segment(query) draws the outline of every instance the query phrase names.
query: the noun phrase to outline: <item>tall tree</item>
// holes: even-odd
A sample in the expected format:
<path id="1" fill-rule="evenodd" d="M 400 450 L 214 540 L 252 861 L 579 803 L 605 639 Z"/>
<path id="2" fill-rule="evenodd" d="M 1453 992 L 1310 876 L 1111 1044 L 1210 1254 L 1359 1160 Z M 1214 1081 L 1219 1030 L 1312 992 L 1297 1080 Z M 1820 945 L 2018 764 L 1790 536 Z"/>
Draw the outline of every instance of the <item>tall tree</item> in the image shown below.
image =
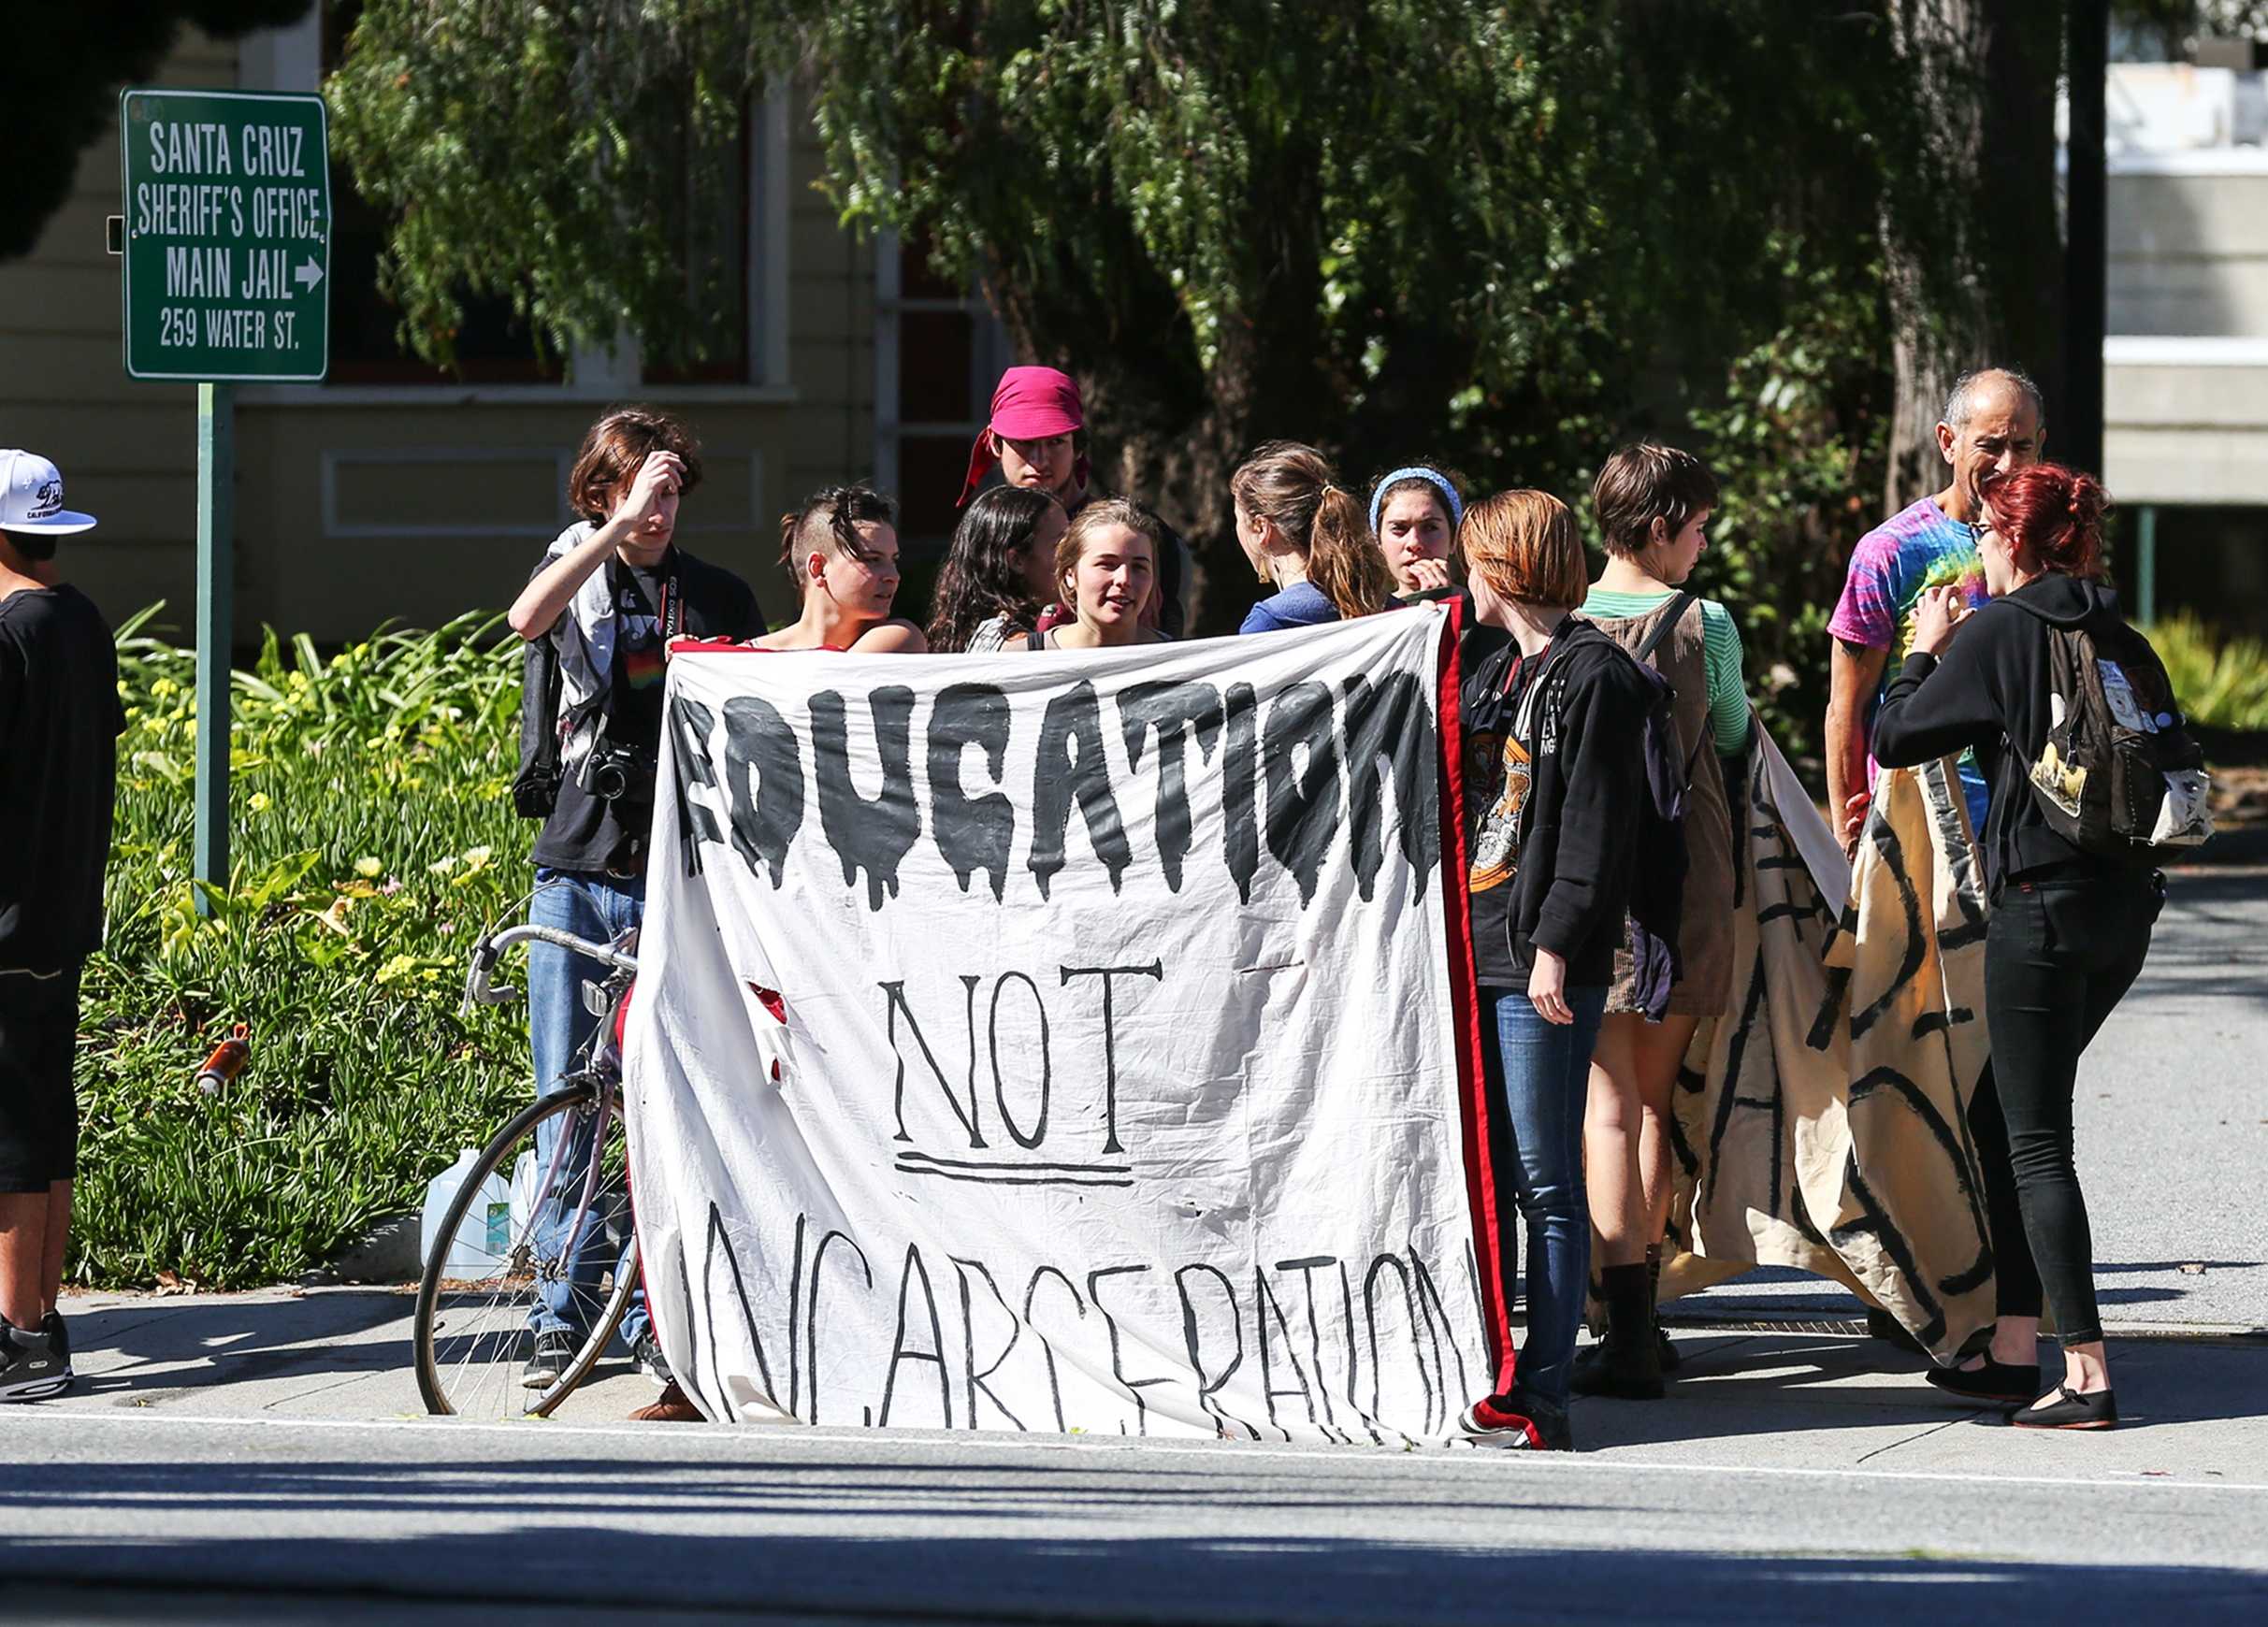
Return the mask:
<path id="1" fill-rule="evenodd" d="M 9 208 L 0 213 L 0 261 L 30 252 L 50 218 L 67 201 L 80 153 L 117 122 L 119 91 L 151 75 L 174 48 L 184 26 L 196 28 L 217 38 L 233 39 L 258 28 L 288 23 L 305 15 L 314 0 L 37 0 L 10 8 L 9 28 L 19 63 L 6 93 L 9 123 Z"/>

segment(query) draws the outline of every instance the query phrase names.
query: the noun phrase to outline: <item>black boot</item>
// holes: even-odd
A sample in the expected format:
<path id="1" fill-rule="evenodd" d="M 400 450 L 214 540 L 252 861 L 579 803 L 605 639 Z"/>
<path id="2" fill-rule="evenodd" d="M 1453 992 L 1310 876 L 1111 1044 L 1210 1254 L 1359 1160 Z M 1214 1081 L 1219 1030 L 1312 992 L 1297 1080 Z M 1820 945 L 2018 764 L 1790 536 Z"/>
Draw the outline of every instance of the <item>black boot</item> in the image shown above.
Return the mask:
<path id="1" fill-rule="evenodd" d="M 1662 1398 L 1665 1389 L 1659 1360 L 1647 1267 L 1642 1262 L 1625 1266 L 1609 1266 L 1602 1273 L 1603 1296 L 1608 1315 L 1608 1329 L 1605 1340 L 1578 1353 L 1573 1366 L 1572 1388 L 1576 1393 L 1640 1400 Z"/>
<path id="2" fill-rule="evenodd" d="M 1662 1245 L 1658 1244 L 1648 1247 L 1646 1260 L 1649 1276 L 1649 1304 L 1653 1309 L 1658 1366 L 1664 1375 L 1674 1374 L 1682 1365 L 1683 1358 L 1670 1340 L 1659 1318 L 1659 1284 L 1662 1267 Z"/>

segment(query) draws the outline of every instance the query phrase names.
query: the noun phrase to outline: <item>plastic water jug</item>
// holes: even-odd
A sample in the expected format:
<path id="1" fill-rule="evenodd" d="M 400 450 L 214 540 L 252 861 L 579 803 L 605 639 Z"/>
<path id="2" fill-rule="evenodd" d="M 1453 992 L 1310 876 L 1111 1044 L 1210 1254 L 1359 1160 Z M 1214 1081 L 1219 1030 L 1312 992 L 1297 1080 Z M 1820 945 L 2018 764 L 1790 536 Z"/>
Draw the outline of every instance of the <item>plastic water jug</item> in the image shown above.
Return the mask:
<path id="1" fill-rule="evenodd" d="M 493 1174 L 486 1179 L 453 1238 L 441 1238 L 441 1231 L 448 1208 L 480 1159 L 477 1150 L 467 1148 L 453 1164 L 429 1181 L 422 1212 L 421 1255 L 429 1261 L 438 1248 L 446 1246 L 445 1276 L 475 1278 L 492 1274 L 501 1265 L 513 1244 L 511 1194 L 503 1178 Z"/>

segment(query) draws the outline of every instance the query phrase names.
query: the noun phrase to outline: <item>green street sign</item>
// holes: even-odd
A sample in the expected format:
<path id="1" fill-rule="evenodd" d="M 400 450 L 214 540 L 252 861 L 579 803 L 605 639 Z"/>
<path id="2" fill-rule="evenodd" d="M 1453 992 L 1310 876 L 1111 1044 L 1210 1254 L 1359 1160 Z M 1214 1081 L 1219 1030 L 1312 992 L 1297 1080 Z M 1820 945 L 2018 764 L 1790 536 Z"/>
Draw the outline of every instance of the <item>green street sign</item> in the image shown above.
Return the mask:
<path id="1" fill-rule="evenodd" d="M 318 382 L 327 371 L 330 249 L 332 213 L 325 107 L 317 95 L 128 89 L 120 96 L 124 214 L 123 328 L 125 370 L 134 379 L 211 382 Z"/>

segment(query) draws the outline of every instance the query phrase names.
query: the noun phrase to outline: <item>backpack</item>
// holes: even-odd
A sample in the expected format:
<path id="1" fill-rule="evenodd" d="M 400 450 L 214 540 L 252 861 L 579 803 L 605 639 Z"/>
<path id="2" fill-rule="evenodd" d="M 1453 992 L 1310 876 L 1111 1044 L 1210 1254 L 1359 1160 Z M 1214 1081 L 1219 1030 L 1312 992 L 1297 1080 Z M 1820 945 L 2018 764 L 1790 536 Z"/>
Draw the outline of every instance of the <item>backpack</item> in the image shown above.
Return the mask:
<path id="1" fill-rule="evenodd" d="M 2203 751 L 2189 733 L 2163 664 L 2145 636 L 2122 619 L 2100 615 L 2074 626 L 2047 623 L 2050 729 L 2027 776 L 2051 829 L 2091 857 L 2144 863 L 2203 843 L 2214 831 Z"/>
<path id="2" fill-rule="evenodd" d="M 1675 713 L 1676 688 L 1651 664 L 1655 649 L 1683 618 L 1697 596 L 1683 591 L 1631 658 L 1652 686 L 1653 698 L 1643 722 L 1641 744 L 1647 792 L 1640 799 L 1626 929 L 1632 968 L 1632 996 L 1648 1021 L 1659 1022 L 1666 1012 L 1672 986 L 1684 972 L 1679 949 L 1688 855 L 1683 826 L 1696 762 L 1710 738 L 1706 729 L 1690 756 L 1682 747 Z"/>
<path id="3" fill-rule="evenodd" d="M 548 636 L 530 641 L 524 651 L 523 693 L 520 713 L 519 767 L 510 789 L 516 813 L 525 819 L 547 819 L 556 807 L 560 780 L 557 711 L 560 692 L 559 655 L 552 639 Z"/>

